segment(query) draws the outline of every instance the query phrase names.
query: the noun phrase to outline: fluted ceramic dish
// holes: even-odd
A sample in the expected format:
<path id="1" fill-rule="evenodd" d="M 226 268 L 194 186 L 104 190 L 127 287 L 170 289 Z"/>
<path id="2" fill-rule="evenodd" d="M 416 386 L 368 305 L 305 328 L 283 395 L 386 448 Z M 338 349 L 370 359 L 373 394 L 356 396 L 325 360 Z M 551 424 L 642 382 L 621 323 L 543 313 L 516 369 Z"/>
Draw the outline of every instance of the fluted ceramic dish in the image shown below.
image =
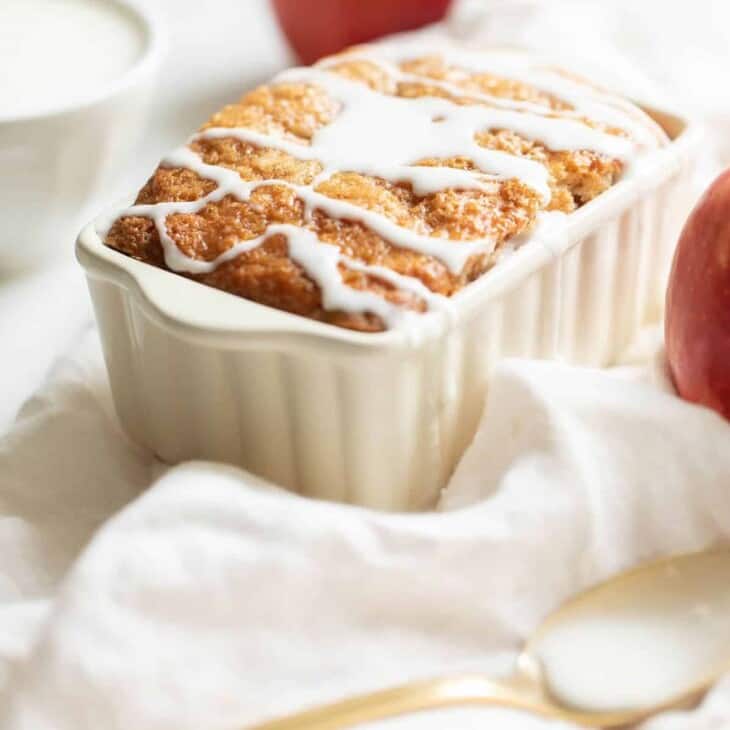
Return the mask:
<path id="1" fill-rule="evenodd" d="M 91 225 L 78 238 L 77 255 L 86 271 L 98 321 L 117 411 L 128 434 L 169 463 L 199 458 L 235 463 L 301 494 L 388 510 L 417 510 L 432 505 L 474 433 L 484 404 L 490 370 L 502 356 L 557 358 L 574 363 L 605 365 L 618 355 L 642 325 L 661 318 L 665 282 L 678 231 L 689 207 L 689 173 L 698 143 L 696 126 L 677 116 L 649 110 L 673 141 L 650 155 L 640 170 L 569 216 L 569 225 L 558 237 L 530 241 L 454 297 L 456 315 L 415 342 L 398 329 L 375 334 L 349 331 L 247 301 L 135 260 L 105 246 Z"/>

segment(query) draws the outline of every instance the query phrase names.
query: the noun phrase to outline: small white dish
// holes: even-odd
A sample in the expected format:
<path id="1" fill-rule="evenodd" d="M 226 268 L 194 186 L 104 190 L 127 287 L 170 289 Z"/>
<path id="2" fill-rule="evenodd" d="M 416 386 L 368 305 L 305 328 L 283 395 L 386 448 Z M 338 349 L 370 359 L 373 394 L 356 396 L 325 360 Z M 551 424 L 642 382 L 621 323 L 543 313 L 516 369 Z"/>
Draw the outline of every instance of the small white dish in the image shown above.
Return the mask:
<path id="1" fill-rule="evenodd" d="M 79 0 L 45 8 L 42 1 L 29 0 L 28 4 L 7 4 L 0 13 L 7 13 L 6 41 L 22 40 L 16 45 L 17 63 L 12 64 L 13 74 L 25 73 L 28 86 L 15 77 L 0 83 L 0 92 L 12 97 L 0 105 L 0 275 L 18 270 L 41 267 L 71 256 L 74 234 L 94 203 L 94 193 L 101 190 L 107 174 L 123 163 L 124 156 L 133 149 L 143 128 L 155 76 L 165 45 L 158 19 L 135 0 Z M 69 31 L 74 33 L 62 41 L 70 57 L 64 60 L 55 48 L 38 52 L 38 64 L 43 64 L 52 79 L 58 70 L 52 71 L 53 62 L 68 71 L 68 89 L 57 90 L 48 86 L 41 91 L 42 74 L 27 65 L 35 57 L 26 53 L 23 24 L 29 18 L 43 24 L 33 28 L 33 41 L 41 41 L 44 28 L 53 33 Z M 124 68 L 94 69 L 100 46 L 120 45 L 113 26 L 117 17 L 120 35 L 135 35 L 140 45 Z M 16 96 L 28 88 L 37 95 L 36 102 Z M 81 78 L 84 63 L 91 67 L 85 84 Z M 89 21 L 98 18 L 96 37 Z M 61 14 L 58 18 L 49 17 L 49 9 Z M 49 42 L 58 43 L 58 36 L 48 35 Z M 84 7 L 91 12 L 70 15 Z M 129 52 L 119 46 L 118 53 Z M 9 30 L 12 21 L 18 26 Z"/>

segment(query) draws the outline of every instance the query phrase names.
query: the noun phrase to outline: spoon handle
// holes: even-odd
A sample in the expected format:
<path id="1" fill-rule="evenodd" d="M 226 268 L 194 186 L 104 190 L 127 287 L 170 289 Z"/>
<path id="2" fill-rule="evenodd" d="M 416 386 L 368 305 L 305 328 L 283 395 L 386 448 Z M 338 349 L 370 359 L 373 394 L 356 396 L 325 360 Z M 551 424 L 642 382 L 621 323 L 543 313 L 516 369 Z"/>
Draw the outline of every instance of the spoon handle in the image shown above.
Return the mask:
<path id="1" fill-rule="evenodd" d="M 508 682 L 500 683 L 478 675 L 464 675 L 448 678 L 415 682 L 358 696 L 298 713 L 251 727 L 248 730 L 336 730 L 403 714 L 458 705 L 495 705 L 515 708 L 542 714 L 553 714 L 550 706 L 541 702 L 526 689 L 519 689 Z"/>

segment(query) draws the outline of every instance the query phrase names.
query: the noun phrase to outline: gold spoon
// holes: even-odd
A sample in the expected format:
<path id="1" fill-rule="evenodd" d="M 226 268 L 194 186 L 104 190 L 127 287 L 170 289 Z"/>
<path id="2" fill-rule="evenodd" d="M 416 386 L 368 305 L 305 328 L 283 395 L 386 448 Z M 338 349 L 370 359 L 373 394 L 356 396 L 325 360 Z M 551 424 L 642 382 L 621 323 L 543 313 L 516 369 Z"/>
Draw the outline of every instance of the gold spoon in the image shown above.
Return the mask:
<path id="1" fill-rule="evenodd" d="M 697 700 L 730 665 L 730 548 L 664 558 L 617 576 L 569 600 L 544 621 L 524 648 L 511 678 L 494 680 L 478 675 L 465 675 L 421 681 L 370 693 L 260 724 L 249 730 L 335 730 L 408 713 L 463 705 L 488 705 L 514 708 L 585 726 L 610 728 L 633 724 L 663 710 L 685 706 Z"/>

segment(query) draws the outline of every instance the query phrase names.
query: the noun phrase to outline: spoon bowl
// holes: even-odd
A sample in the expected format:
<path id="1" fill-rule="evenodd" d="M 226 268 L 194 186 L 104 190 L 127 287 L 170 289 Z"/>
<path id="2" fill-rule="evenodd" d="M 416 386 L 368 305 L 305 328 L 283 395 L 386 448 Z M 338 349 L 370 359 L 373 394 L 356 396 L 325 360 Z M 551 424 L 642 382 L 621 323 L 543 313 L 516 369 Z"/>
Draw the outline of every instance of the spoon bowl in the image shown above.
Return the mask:
<path id="1" fill-rule="evenodd" d="M 515 674 L 506 679 L 493 680 L 481 675 L 465 675 L 415 682 L 349 699 L 261 724 L 249 730 L 335 730 L 403 714 L 452 706 L 483 705 L 510 707 L 584 726 L 609 728 L 630 725 L 666 709 L 684 706 L 699 698 L 730 665 L 730 548 L 680 555 L 652 562 L 612 578 L 572 598 L 545 619 L 527 643 L 516 664 Z"/>

